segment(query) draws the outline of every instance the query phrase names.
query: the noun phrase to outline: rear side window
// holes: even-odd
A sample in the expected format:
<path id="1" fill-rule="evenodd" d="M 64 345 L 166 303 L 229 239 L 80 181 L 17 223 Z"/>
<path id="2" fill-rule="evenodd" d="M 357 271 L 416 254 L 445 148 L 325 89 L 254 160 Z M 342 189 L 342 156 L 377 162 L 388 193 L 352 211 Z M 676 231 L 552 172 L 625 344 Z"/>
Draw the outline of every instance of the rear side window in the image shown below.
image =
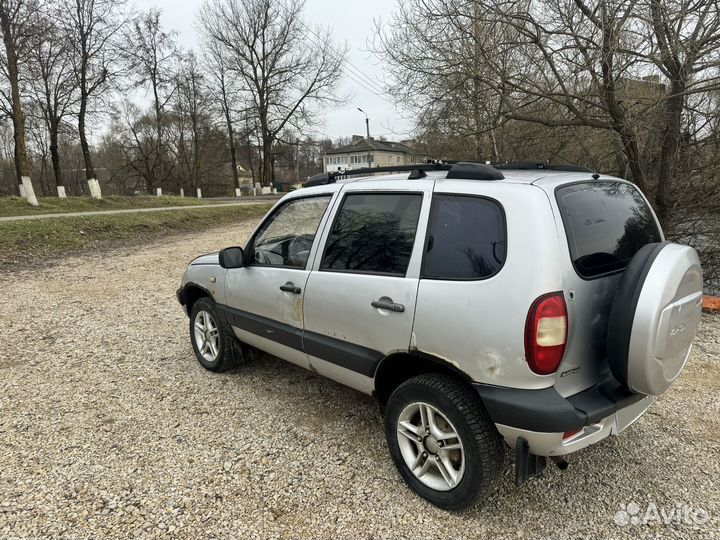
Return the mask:
<path id="1" fill-rule="evenodd" d="M 641 247 L 649 243 L 660 241 L 661 236 L 652 213 L 639 191 L 630 184 L 615 182 L 593 182 L 565 186 L 556 189 L 556 196 L 568 240 L 570 253 L 577 273 L 582 277 L 591 278 L 623 269 Z"/>
<path id="2" fill-rule="evenodd" d="M 489 277 L 497 273 L 503 265 L 506 255 L 506 235 L 504 215 L 498 203 L 488 199 L 470 196 L 454 195 L 434 195 L 431 212 L 422 277 L 438 279 L 481 279 Z"/>
<path id="3" fill-rule="evenodd" d="M 346 196 L 331 231 L 320 267 L 321 270 L 345 271 L 365 273 L 377 273 L 402 276 L 406 273 L 414 243 L 422 199 L 422 194 L 359 193 Z"/>

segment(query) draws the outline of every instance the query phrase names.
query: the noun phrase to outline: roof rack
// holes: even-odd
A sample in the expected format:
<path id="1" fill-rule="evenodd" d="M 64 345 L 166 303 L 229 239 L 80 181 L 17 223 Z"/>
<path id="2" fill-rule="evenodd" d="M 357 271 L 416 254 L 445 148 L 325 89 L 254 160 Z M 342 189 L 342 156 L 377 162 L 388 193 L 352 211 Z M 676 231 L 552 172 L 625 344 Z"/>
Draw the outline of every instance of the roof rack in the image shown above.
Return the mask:
<path id="1" fill-rule="evenodd" d="M 419 179 L 427 176 L 426 171 L 448 171 L 447 178 L 483 180 L 500 180 L 505 177 L 500 171 L 488 164 L 471 162 L 437 162 L 433 163 L 372 167 L 333 171 L 318 174 L 311 177 L 304 183 L 304 187 L 308 187 L 333 183 L 340 179 L 361 176 L 370 176 L 377 173 L 410 172 L 408 179 Z"/>
<path id="2" fill-rule="evenodd" d="M 548 170 L 570 172 L 585 172 L 592 173 L 592 170 L 582 166 L 570 164 L 552 164 L 548 162 L 527 160 L 525 161 L 487 161 L 483 162 L 461 161 L 441 161 L 418 164 L 391 166 L 369 167 L 333 171 L 317 174 L 311 177 L 304 183 L 304 187 L 323 185 L 334 183 L 339 179 L 362 176 L 371 176 L 377 173 L 410 172 L 408 179 L 419 179 L 427 176 L 426 171 L 449 171 L 446 178 L 451 179 L 491 180 L 500 180 L 505 178 L 501 170 Z"/>

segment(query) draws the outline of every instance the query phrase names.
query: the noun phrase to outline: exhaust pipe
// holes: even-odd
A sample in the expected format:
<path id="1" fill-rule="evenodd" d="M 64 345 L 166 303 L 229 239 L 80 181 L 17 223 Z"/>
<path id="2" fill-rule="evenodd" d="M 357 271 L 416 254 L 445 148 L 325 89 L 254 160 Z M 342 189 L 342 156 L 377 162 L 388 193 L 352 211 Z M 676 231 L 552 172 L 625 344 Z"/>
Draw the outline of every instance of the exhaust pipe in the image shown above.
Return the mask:
<path id="1" fill-rule="evenodd" d="M 566 459 L 562 456 L 549 456 L 549 460 L 550 458 L 560 470 L 565 470 L 568 468 L 569 464 Z"/>

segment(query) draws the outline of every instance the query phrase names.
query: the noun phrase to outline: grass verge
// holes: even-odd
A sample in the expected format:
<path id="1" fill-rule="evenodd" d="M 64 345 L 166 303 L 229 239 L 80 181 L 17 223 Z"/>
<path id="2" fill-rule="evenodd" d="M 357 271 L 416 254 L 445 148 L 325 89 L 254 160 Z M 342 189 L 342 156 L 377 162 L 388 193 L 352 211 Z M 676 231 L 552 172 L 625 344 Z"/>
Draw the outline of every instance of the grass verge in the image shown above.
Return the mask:
<path id="1" fill-rule="evenodd" d="M 56 213 L 113 210 L 178 206 L 192 206 L 212 204 L 211 200 L 187 197 L 165 196 L 158 197 L 146 196 L 139 196 L 135 197 L 108 197 L 98 200 L 87 197 L 70 197 L 63 199 L 55 197 L 43 197 L 38 199 L 40 206 L 36 207 L 31 206 L 23 199 L 19 197 L 0 197 L 0 217 Z"/>
<path id="2" fill-rule="evenodd" d="M 64 256 L 111 248 L 144 243 L 161 237 L 184 233 L 193 233 L 205 229 L 259 218 L 267 212 L 272 204 L 257 204 L 227 207 L 195 209 L 179 211 L 167 211 L 74 217 L 66 217 L 54 219 L 0 222 L 0 270 L 9 270 L 28 266 L 37 261 L 47 264 Z"/>

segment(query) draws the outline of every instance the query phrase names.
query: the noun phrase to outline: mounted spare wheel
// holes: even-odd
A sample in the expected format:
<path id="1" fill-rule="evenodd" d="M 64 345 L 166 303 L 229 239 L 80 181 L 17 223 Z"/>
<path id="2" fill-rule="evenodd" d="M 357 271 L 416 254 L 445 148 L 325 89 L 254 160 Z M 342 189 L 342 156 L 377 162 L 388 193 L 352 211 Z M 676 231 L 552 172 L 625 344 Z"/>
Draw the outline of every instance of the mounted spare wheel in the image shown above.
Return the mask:
<path id="1" fill-rule="evenodd" d="M 702 308 L 702 273 L 698 256 L 692 247 L 667 242 L 646 244 L 635 255 L 625 270 L 614 299 L 609 316 L 607 339 L 608 362 L 615 378 L 635 393 L 657 396 L 667 390 L 681 372 L 688 358 L 697 329 Z"/>

